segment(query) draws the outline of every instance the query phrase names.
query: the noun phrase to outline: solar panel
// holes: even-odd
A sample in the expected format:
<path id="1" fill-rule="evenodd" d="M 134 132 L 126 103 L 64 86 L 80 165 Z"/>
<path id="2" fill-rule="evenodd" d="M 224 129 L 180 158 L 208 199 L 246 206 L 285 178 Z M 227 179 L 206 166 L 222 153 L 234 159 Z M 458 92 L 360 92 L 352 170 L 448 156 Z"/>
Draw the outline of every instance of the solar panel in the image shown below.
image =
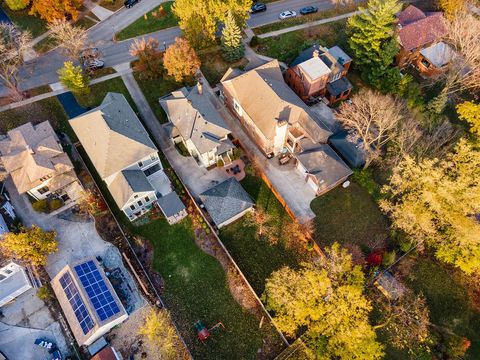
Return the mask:
<path id="1" fill-rule="evenodd" d="M 66 272 L 59 280 L 68 300 L 84 334 L 86 334 L 94 327 L 94 323 L 89 313 L 88 312 L 75 284 L 73 282 L 70 273 Z"/>
<path id="2" fill-rule="evenodd" d="M 112 294 L 106 284 L 97 267 L 93 261 L 88 261 L 88 262 L 75 266 L 75 270 L 100 320 L 103 321 L 120 312 L 120 309 Z"/>

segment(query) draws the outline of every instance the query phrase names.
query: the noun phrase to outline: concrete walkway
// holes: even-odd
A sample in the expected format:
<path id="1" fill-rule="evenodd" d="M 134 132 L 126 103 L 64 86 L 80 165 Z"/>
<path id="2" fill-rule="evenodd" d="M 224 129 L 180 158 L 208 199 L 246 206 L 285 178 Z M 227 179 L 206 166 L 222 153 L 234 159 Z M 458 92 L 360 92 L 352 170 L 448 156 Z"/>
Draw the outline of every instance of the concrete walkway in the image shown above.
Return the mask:
<path id="1" fill-rule="evenodd" d="M 262 38 L 266 38 L 280 35 L 286 33 L 315 26 L 328 23 L 333 22 L 350 17 L 358 14 L 362 11 L 356 11 L 337 16 L 319 20 L 305 23 L 300 25 L 290 27 L 262 34 L 257 35 L 257 37 Z"/>
<path id="2" fill-rule="evenodd" d="M 114 12 L 99 5 L 95 3 L 94 3 L 90 0 L 84 0 L 84 6 L 88 9 L 101 21 L 105 20 L 111 16 Z"/>

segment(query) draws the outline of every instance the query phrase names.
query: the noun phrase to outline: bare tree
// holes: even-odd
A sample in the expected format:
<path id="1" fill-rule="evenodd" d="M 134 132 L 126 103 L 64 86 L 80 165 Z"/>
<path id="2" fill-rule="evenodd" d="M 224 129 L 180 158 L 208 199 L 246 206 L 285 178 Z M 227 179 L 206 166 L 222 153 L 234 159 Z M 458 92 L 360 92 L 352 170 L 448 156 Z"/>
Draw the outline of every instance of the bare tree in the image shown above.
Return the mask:
<path id="1" fill-rule="evenodd" d="M 341 6 L 346 6 L 351 5 L 355 2 L 352 0 L 332 0 L 332 2 L 337 8 Z"/>
<path id="2" fill-rule="evenodd" d="M 417 146 L 419 141 L 422 137 L 423 131 L 417 118 L 412 113 L 412 116 L 405 116 L 399 124 L 396 130 L 396 136 L 394 136 L 388 146 L 388 153 L 387 166 L 392 167 L 392 168 L 399 164 L 405 155 L 412 155 Z"/>
<path id="3" fill-rule="evenodd" d="M 441 158 L 447 154 L 452 148 L 461 135 L 461 131 L 457 127 L 453 126 L 448 119 L 444 118 L 437 124 L 429 129 L 426 129 L 422 134 L 421 139 L 418 143 L 415 150 L 417 158 L 421 159 L 425 157 L 434 158 Z"/>
<path id="4" fill-rule="evenodd" d="M 404 117 L 405 105 L 399 100 L 387 95 L 383 95 L 370 89 L 359 93 L 352 97 L 351 103 L 343 103 L 336 117 L 346 129 L 352 131 L 361 140 L 365 154 L 366 160 L 364 168 L 366 168 L 381 155 L 383 146 L 392 139 L 395 134 L 399 123 Z"/>
<path id="5" fill-rule="evenodd" d="M 444 91 L 450 96 L 460 91 L 469 90 L 476 92 L 480 92 L 480 42 L 479 38 L 480 30 L 480 19 L 471 13 L 465 11 L 463 12 L 458 12 L 448 24 L 448 30 L 447 41 L 455 48 L 455 53 L 445 74 L 445 81 L 446 85 Z"/>
<path id="6" fill-rule="evenodd" d="M 87 39 L 87 30 L 80 26 L 74 26 L 69 22 L 64 19 L 60 20 L 55 20 L 47 27 L 51 32 L 51 36 L 59 47 L 61 48 L 69 60 L 75 61 L 79 59 L 82 51 L 85 47 Z"/>
<path id="7" fill-rule="evenodd" d="M 22 32 L 16 29 L 14 25 L 3 22 L 0 22 L 0 79 L 2 84 L 9 90 L 9 94 L 13 101 L 18 101 L 23 99 L 23 94 L 19 88 L 19 82 L 18 75 L 20 69 L 24 63 L 24 59 L 23 54 L 29 49 L 32 38 L 29 32 Z"/>

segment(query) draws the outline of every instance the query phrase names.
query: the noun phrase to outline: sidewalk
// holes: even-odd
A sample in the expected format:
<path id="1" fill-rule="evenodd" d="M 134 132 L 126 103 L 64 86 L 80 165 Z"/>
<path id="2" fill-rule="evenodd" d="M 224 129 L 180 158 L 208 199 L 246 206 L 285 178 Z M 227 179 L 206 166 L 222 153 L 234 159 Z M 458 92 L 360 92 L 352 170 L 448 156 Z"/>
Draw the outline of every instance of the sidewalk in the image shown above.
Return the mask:
<path id="1" fill-rule="evenodd" d="M 306 23 L 270 32 L 258 35 L 256 36 L 259 38 L 266 38 L 280 35 L 286 33 L 315 26 L 328 23 L 333 22 L 350 17 L 354 15 L 361 13 L 361 11 L 352 12 L 337 16 Z"/>

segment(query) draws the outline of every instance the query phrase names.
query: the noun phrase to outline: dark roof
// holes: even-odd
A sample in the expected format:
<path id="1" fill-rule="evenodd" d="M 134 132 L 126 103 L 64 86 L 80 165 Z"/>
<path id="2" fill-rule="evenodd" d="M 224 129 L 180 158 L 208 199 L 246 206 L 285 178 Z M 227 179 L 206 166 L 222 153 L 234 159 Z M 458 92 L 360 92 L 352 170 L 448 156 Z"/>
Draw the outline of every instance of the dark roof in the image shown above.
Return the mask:
<path id="1" fill-rule="evenodd" d="M 345 77 L 343 77 L 335 81 L 331 82 L 327 84 L 327 90 L 331 95 L 336 96 L 340 95 L 341 94 L 345 91 L 352 89 L 352 85 L 349 80 Z"/>
<path id="2" fill-rule="evenodd" d="M 425 17 L 420 18 L 412 16 L 408 17 L 408 20 L 418 19 L 412 22 L 408 22 L 404 25 L 400 25 L 399 34 L 400 42 L 404 49 L 411 50 L 424 46 L 440 39 L 446 35 L 448 30 L 442 14 L 438 12 L 425 15 Z M 403 17 L 401 13 L 396 16 L 400 18 Z"/>
<path id="3" fill-rule="evenodd" d="M 103 349 L 99 352 L 93 357 L 92 356 L 91 360 L 116 360 L 118 359 L 115 354 L 112 348 L 110 346 Z"/>
<path id="4" fill-rule="evenodd" d="M 161 209 L 166 218 L 175 215 L 185 209 L 185 207 L 183 203 L 175 192 L 171 192 L 164 196 L 158 198 L 157 202 Z"/>
<path id="5" fill-rule="evenodd" d="M 363 146 L 361 140 L 357 137 L 352 136 L 346 131 L 342 131 L 334 135 L 329 138 L 331 145 L 351 167 L 361 167 L 365 162 L 365 154 L 363 150 Z"/>
<path id="6" fill-rule="evenodd" d="M 200 198 L 206 209 L 217 226 L 220 226 L 228 220 L 250 208 L 254 205 L 253 201 L 238 181 L 234 178 L 229 178 L 216 186 L 200 194 Z"/>
<path id="7" fill-rule="evenodd" d="M 426 16 L 424 12 L 416 7 L 412 5 L 409 5 L 406 9 L 398 13 L 397 16 L 399 23 L 403 26 L 404 26 L 417 21 L 425 18 Z"/>
<path id="8" fill-rule="evenodd" d="M 321 53 L 323 52 L 323 48 L 318 44 L 314 44 L 314 45 L 300 52 L 300 54 L 291 62 L 289 66 L 293 67 L 312 58 L 313 54 L 315 50 L 319 51 Z"/>
<path id="9" fill-rule="evenodd" d="M 123 170 L 122 173 L 126 180 L 129 185 L 134 192 L 145 192 L 154 190 L 147 178 L 142 170 Z"/>

